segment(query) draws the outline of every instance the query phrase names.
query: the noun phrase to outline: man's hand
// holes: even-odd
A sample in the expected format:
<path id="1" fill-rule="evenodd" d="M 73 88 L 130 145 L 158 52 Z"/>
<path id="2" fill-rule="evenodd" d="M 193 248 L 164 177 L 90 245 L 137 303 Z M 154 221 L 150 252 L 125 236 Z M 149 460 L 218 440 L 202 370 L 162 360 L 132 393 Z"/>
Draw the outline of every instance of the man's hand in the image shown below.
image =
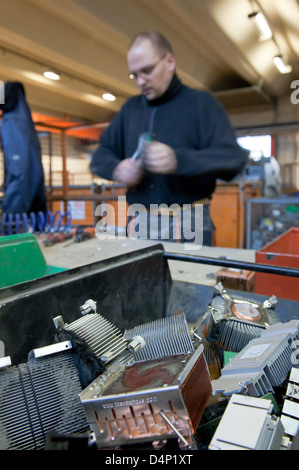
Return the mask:
<path id="1" fill-rule="evenodd" d="M 114 170 L 113 175 L 113 180 L 120 182 L 127 185 L 128 187 L 137 185 L 141 180 L 143 176 L 143 170 L 142 165 L 139 161 L 128 158 L 121 161 Z"/>
<path id="2" fill-rule="evenodd" d="M 167 145 L 159 142 L 148 142 L 143 154 L 143 163 L 146 170 L 153 173 L 166 174 L 170 174 L 174 172 L 177 168 L 177 160 L 176 155 L 173 149 Z"/>

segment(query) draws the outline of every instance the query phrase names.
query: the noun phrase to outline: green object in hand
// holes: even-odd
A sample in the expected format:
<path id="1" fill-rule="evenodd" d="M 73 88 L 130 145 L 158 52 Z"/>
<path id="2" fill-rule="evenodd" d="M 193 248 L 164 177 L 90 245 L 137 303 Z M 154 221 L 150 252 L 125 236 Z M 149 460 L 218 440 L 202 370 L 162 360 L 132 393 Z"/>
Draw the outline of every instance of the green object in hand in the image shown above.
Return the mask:
<path id="1" fill-rule="evenodd" d="M 148 133 L 142 133 L 139 137 L 137 148 L 131 158 L 133 159 L 140 160 L 142 159 L 142 154 L 144 147 L 145 144 L 146 146 L 146 143 L 152 141 L 152 138 L 150 134 Z"/>

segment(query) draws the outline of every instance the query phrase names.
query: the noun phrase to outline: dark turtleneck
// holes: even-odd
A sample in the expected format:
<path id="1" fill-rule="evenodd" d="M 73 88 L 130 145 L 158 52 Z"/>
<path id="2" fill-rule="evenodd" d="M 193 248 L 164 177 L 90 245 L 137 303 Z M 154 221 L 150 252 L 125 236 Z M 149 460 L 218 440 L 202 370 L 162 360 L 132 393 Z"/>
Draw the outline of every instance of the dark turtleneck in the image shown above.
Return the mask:
<path id="1" fill-rule="evenodd" d="M 174 74 L 170 83 L 167 89 L 162 96 L 152 100 L 147 100 L 149 105 L 152 106 L 157 106 L 166 102 L 167 102 L 175 96 L 180 90 L 182 86 L 182 84 L 180 80 L 176 74 Z"/>

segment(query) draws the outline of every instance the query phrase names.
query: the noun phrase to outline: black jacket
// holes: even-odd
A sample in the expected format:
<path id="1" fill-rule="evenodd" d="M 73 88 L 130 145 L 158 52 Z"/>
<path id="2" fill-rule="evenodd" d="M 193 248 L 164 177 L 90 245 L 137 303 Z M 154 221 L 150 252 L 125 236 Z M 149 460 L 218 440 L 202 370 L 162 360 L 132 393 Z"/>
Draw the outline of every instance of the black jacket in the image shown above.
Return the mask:
<path id="1" fill-rule="evenodd" d="M 154 139 L 170 146 L 175 150 L 178 162 L 178 167 L 175 173 L 170 175 L 161 175 L 146 173 L 141 183 L 136 187 L 128 190 L 127 195 L 128 204 L 139 203 L 147 207 L 151 204 L 189 204 L 197 200 L 211 196 L 215 189 L 216 179 L 220 178 L 228 181 L 235 177 L 243 168 L 247 160 L 247 154 L 236 142 L 234 131 L 221 104 L 208 92 L 195 90 L 183 85 L 175 74 L 167 92 L 159 99 L 152 101 L 147 101 L 143 95 L 134 96 L 127 101 L 100 138 L 100 144 L 93 156 L 90 168 L 92 172 L 106 179 L 111 180 L 113 171 L 121 159 L 131 157 L 137 148 L 139 135 L 144 132 L 149 132 Z"/>
<path id="2" fill-rule="evenodd" d="M 24 88 L 20 82 L 7 82 L 5 85 L 5 103 L 0 106 L 3 113 L 3 117 L 0 130 L 0 138 L 2 145 L 4 158 L 5 178 L 5 194 L 2 205 L 2 212 L 15 214 L 46 212 L 47 208 L 46 203 L 46 194 L 44 180 L 44 173 L 41 156 L 41 149 L 32 118 L 30 109 L 26 100 Z"/>

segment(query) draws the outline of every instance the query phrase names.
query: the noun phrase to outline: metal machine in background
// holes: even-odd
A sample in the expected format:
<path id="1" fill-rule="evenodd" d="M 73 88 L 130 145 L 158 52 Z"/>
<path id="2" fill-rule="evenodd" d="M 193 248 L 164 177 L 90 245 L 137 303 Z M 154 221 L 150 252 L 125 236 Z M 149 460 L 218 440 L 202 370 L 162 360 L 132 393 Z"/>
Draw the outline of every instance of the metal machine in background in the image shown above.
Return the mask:
<path id="1" fill-rule="evenodd" d="M 299 198 L 286 196 L 285 195 L 278 198 L 253 198 L 247 200 L 246 229 L 246 248 L 250 249 L 259 250 L 280 237 L 288 231 L 299 226 Z"/>
<path id="2" fill-rule="evenodd" d="M 268 198 L 277 197 L 281 194 L 282 190 L 282 184 L 281 171 L 280 166 L 277 160 L 274 156 L 265 156 L 260 152 L 256 153 L 251 151 L 248 162 L 244 168 L 240 177 L 242 177 L 246 180 L 261 183 L 261 195 Z"/>

